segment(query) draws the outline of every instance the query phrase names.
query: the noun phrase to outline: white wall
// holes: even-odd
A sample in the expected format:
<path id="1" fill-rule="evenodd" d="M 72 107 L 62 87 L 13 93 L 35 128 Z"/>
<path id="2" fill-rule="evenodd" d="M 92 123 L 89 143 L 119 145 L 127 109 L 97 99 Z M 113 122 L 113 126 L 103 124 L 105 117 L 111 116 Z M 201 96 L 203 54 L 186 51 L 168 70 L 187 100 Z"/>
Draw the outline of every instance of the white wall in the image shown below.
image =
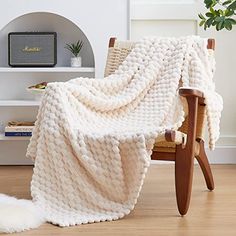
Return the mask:
<path id="1" fill-rule="evenodd" d="M 137 40 L 145 35 L 172 36 L 188 35 L 195 34 L 203 37 L 214 38 L 216 39 L 216 52 L 217 70 L 215 75 L 216 89 L 223 96 L 224 102 L 224 109 L 221 122 L 221 135 L 217 145 L 216 151 L 209 153 L 212 162 L 217 162 L 236 163 L 236 79 L 235 71 L 236 59 L 236 29 L 234 29 L 230 32 L 223 31 L 219 32 L 212 30 L 205 31 L 198 26 L 198 13 L 206 11 L 205 10 L 203 1 L 197 0 L 187 0 L 183 1 L 177 0 L 131 0 L 131 40 Z"/>

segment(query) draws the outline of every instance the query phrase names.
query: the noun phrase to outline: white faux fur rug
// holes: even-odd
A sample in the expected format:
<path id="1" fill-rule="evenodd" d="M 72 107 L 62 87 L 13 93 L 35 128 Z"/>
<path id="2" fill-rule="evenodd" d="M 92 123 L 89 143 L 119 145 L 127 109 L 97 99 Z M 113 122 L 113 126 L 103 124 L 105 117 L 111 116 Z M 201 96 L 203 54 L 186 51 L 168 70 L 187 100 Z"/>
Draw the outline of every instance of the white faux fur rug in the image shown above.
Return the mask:
<path id="1" fill-rule="evenodd" d="M 0 232 L 9 233 L 19 232 L 39 227 L 41 224 L 45 222 L 45 220 L 41 211 L 32 201 L 28 200 L 19 200 L 13 197 L 10 197 L 6 195 L 2 194 L 0 194 Z"/>

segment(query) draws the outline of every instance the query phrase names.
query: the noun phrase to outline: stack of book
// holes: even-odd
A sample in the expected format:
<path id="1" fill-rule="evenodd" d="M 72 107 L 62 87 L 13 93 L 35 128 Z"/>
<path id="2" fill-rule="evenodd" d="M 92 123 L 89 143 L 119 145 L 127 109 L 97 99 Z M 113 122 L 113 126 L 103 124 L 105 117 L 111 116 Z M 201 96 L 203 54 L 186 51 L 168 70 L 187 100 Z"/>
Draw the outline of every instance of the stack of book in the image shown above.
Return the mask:
<path id="1" fill-rule="evenodd" d="M 9 136 L 7 137 L 14 136 L 32 136 L 32 132 L 34 127 L 34 123 L 32 122 L 9 122 L 7 126 L 5 128 L 5 136 Z"/>

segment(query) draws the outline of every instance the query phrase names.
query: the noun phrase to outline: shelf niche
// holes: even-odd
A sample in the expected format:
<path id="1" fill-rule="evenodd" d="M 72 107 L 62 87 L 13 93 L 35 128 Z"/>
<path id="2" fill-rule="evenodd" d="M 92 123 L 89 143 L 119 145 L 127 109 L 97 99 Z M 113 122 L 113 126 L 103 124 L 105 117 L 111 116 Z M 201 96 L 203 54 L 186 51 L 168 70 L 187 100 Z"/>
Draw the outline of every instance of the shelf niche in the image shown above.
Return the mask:
<path id="1" fill-rule="evenodd" d="M 0 32 L 0 44 L 1 52 L 0 63 L 0 67 L 8 67 L 8 32 L 25 32 L 30 31 L 53 32 L 57 32 L 57 63 L 56 67 L 69 67 L 70 63 L 71 53 L 64 48 L 66 43 L 76 42 L 78 39 L 83 41 L 84 43 L 82 50 L 81 49 L 82 65 L 84 67 L 95 67 L 94 60 L 94 54 L 90 43 L 88 39 L 82 30 L 75 24 L 66 18 L 62 16 L 53 13 L 43 12 L 35 12 L 20 16 L 16 18 L 7 24 Z"/>

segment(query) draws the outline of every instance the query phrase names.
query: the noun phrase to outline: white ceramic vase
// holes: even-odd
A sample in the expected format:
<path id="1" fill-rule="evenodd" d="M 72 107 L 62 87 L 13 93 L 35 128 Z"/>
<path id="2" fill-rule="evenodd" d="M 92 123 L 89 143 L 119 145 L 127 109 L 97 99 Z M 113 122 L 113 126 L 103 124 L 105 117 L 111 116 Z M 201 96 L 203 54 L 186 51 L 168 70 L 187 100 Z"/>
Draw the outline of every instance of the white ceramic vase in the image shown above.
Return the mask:
<path id="1" fill-rule="evenodd" d="M 80 57 L 74 57 L 72 58 L 71 59 L 71 67 L 81 67 L 82 63 L 82 58 Z"/>

